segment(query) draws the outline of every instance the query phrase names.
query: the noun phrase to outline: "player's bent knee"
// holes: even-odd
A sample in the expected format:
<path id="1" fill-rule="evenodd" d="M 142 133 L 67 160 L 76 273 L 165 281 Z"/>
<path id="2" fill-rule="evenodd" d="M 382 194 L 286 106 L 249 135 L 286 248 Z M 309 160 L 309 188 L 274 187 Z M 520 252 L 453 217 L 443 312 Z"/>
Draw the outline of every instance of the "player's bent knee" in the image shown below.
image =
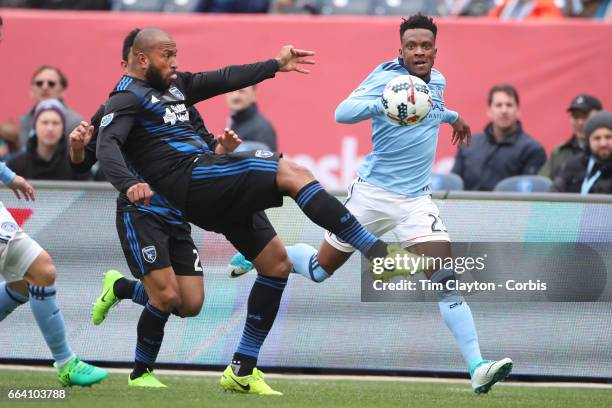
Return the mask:
<path id="1" fill-rule="evenodd" d="M 159 308 L 167 312 L 170 312 L 174 310 L 181 310 L 182 306 L 182 300 L 180 294 L 175 289 L 167 288 L 157 293 L 150 297 L 154 304 Z"/>
<path id="2" fill-rule="evenodd" d="M 277 175 L 277 182 L 280 189 L 293 195 L 302 187 L 315 179 L 313 175 L 307 168 L 292 161 L 284 159 L 280 159 Z"/>
<path id="3" fill-rule="evenodd" d="M 40 254 L 32 264 L 28 270 L 26 275 L 28 278 L 29 283 L 39 286 L 52 286 L 55 282 L 57 273 L 55 265 L 54 266 L 51 256 L 46 251 L 42 251 Z"/>

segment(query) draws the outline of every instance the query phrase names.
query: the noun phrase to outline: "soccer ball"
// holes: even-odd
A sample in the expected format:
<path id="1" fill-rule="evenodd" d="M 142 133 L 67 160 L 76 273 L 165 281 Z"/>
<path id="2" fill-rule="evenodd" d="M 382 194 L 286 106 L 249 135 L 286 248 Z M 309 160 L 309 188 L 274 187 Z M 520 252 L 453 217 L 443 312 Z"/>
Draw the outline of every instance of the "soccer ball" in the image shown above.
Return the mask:
<path id="1" fill-rule="evenodd" d="M 395 78 L 388 82 L 384 89 L 382 97 L 382 102 L 386 116 L 394 123 L 404 126 L 409 126 L 414 125 L 422 121 L 429 113 L 432 107 L 432 99 L 430 90 L 425 82 L 421 79 L 411 75 L 402 75 Z"/>

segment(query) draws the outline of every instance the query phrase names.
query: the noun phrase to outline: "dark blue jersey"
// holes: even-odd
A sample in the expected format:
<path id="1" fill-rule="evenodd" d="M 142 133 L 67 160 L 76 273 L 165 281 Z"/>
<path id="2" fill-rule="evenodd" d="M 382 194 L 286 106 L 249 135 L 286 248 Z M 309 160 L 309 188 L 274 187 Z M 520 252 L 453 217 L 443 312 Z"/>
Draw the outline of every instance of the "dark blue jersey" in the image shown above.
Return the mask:
<path id="1" fill-rule="evenodd" d="M 173 207 L 167 200 L 158 194 L 154 195 L 149 206 L 145 206 L 141 204 L 132 204 L 124 193 L 120 193 L 117 199 L 117 211 L 120 212 L 134 210 L 151 213 L 157 215 L 164 221 L 173 224 L 187 224 L 183 217 L 182 212 Z M 104 115 L 105 105 L 101 105 L 94 115 L 91 119 L 91 125 L 95 127 L 91 140 L 85 147 L 85 157 L 83 161 L 77 164 L 70 162 L 74 171 L 81 173 L 87 173 L 97 162 L 96 147 L 101 119 Z M 202 138 L 204 142 L 214 150 L 218 143 L 214 137 L 208 130 L 205 125 L 201 116 L 195 107 L 192 106 L 188 108 L 191 121 L 196 133 Z M 136 177 L 141 180 L 138 174 L 133 167 L 131 169 Z"/>
<path id="2" fill-rule="evenodd" d="M 122 78 L 105 105 L 105 111 L 100 124 L 100 132 L 97 145 L 97 155 L 106 177 L 122 194 L 139 181 L 127 163 L 149 184 L 154 191 L 169 199 L 176 208 L 184 209 L 193 166 L 200 156 L 213 154 L 211 147 L 198 136 L 190 119 L 189 107 L 202 100 L 258 83 L 274 76 L 279 67 L 277 61 L 273 59 L 255 64 L 228 67 L 215 71 L 194 74 L 181 72 L 173 85 L 165 90 L 155 89 L 145 81 L 128 76 Z"/>

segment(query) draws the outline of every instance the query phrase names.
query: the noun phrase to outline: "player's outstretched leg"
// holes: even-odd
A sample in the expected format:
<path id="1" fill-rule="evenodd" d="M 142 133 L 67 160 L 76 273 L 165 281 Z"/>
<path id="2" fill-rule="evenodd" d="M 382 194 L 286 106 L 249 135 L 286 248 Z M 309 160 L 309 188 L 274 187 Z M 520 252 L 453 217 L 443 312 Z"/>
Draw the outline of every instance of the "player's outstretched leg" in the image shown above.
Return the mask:
<path id="1" fill-rule="evenodd" d="M 74 354 L 68 343 L 63 316 L 57 304 L 55 282 L 56 270 L 49 255 L 42 250 L 26 271 L 25 278 L 29 284 L 30 305 L 34 316 L 55 361 L 54 366 L 58 371 L 58 379 L 62 386 L 70 386 L 74 385 L 89 386 L 103 380 L 108 374 L 105 370 L 83 362 Z M 28 245 L 28 240 L 21 240 L 20 245 Z"/>
<path id="2" fill-rule="evenodd" d="M 311 221 L 333 234 L 359 251 L 369 260 L 376 258 L 391 258 L 408 256 L 412 257 L 416 256 L 396 245 L 388 245 L 365 229 L 342 203 L 323 189 L 308 170 L 303 167 L 285 159 L 280 159 L 276 179 L 279 190 L 289 195 L 293 198 L 304 213 Z M 399 265 L 385 269 L 387 273 L 413 274 L 423 269 L 410 267 L 418 264 L 424 266 L 424 263 L 409 263 L 408 269 L 400 269 Z"/>
<path id="3" fill-rule="evenodd" d="M 99 325 L 103 322 L 111 308 L 123 299 L 131 299 L 133 302 L 144 306 L 149 299 L 142 282 L 125 278 L 119 271 L 113 270 L 109 270 L 104 274 L 102 291 L 99 297 L 94 302 L 92 310 L 92 321 L 95 325 Z"/>

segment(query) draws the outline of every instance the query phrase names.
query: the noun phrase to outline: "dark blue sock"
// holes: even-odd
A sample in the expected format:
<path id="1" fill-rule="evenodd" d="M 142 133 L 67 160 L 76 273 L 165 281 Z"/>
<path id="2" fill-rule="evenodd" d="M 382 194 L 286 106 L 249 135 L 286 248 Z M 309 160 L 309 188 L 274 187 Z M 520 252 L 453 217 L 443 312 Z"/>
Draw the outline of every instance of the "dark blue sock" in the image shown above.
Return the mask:
<path id="1" fill-rule="evenodd" d="M 367 231 L 343 205 L 339 201 L 324 190 L 317 181 L 313 181 L 301 189 L 296 195 L 295 200 L 306 216 L 315 223 L 351 245 L 365 255 L 369 259 L 386 256 L 387 252 L 385 243 Z"/>
<path id="2" fill-rule="evenodd" d="M 160 348 L 163 340 L 164 332 L 164 328 L 170 313 L 164 312 L 147 302 L 140 317 L 137 328 L 137 341 L 135 361 L 135 367 L 130 377 L 133 379 L 139 377 L 148 370 L 152 371 Z"/>
<path id="3" fill-rule="evenodd" d="M 272 326 L 277 315 L 282 295 L 288 279 L 275 278 L 258 275 L 249 296 L 247 310 L 247 317 L 242 336 L 232 362 L 232 366 L 236 375 L 241 376 L 250 375 L 257 362 L 259 351 Z"/>

